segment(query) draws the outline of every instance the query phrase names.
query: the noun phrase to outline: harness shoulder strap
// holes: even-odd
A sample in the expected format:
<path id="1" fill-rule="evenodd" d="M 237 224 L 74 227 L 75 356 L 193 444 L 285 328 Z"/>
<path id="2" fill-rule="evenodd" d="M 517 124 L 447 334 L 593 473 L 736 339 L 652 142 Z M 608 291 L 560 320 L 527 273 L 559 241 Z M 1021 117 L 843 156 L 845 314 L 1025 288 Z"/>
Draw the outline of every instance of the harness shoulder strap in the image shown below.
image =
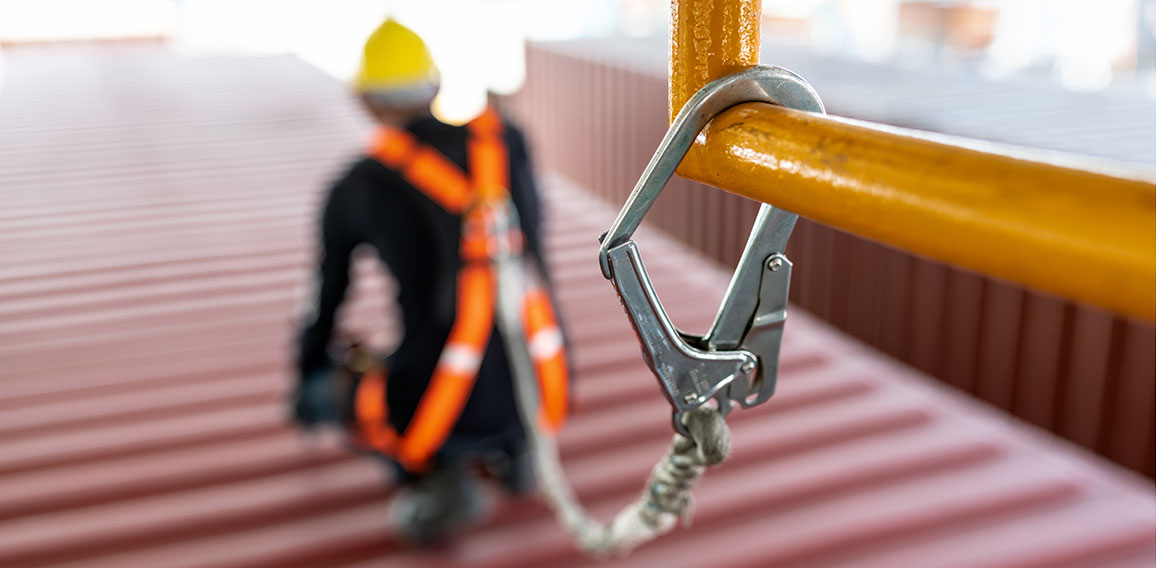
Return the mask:
<path id="1" fill-rule="evenodd" d="M 398 172 L 412 185 L 444 209 L 455 214 L 461 214 L 471 202 L 471 181 L 455 164 L 435 149 L 419 142 L 408 131 L 384 125 L 379 131 L 369 150 L 369 154 L 382 163 Z"/>
<path id="2" fill-rule="evenodd" d="M 504 140 L 504 129 L 500 118 L 493 109 L 488 109 L 468 124 L 470 135 L 468 146 L 470 171 L 475 185 L 481 193 L 481 198 L 489 200 L 507 198 L 509 185 L 508 152 Z"/>

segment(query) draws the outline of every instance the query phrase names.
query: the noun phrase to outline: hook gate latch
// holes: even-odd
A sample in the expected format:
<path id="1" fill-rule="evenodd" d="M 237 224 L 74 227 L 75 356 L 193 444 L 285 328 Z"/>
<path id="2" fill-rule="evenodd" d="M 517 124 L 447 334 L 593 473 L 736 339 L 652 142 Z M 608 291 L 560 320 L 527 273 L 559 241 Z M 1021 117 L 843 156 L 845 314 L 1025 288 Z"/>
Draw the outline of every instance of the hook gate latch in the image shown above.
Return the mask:
<path id="1" fill-rule="evenodd" d="M 756 66 L 713 81 L 696 93 L 679 112 L 610 229 L 601 238 L 599 261 L 604 276 L 611 280 L 641 343 L 644 357 L 673 409 L 672 423 L 675 430 L 687 436 L 681 415 L 714 399 L 721 414 L 727 414 L 736 403 L 744 409 L 767 401 L 774 392 L 783 327 L 786 317 L 792 263 L 783 253 L 798 215 L 763 203 L 714 322 L 704 336 L 694 336 L 678 330 L 668 316 L 654 288 L 632 235 L 702 129 L 720 112 L 743 102 L 766 102 L 794 109 L 819 113 L 826 112 L 815 90 L 799 76 L 781 67 Z"/>

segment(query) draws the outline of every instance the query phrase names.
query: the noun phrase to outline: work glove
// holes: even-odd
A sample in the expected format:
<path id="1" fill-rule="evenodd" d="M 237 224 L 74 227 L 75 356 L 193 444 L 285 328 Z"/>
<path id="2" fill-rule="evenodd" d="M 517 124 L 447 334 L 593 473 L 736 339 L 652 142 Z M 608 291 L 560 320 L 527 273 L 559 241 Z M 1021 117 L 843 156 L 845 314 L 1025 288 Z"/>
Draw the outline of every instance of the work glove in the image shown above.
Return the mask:
<path id="1" fill-rule="evenodd" d="M 299 426 L 307 430 L 327 422 L 339 422 L 334 374 L 337 368 L 337 363 L 330 358 L 325 365 L 301 374 L 291 402 L 291 412 L 293 421 Z"/>

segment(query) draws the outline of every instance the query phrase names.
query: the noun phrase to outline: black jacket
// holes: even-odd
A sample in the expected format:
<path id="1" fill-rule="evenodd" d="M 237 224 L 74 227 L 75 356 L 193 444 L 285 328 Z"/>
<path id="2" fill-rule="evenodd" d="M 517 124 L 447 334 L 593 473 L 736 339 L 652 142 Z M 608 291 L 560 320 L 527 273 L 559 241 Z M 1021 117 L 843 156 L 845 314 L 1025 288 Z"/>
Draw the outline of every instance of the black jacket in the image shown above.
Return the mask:
<path id="1" fill-rule="evenodd" d="M 331 188 L 321 217 L 319 275 L 316 308 L 302 330 L 297 364 L 302 377 L 325 365 L 335 314 L 348 285 L 352 249 L 361 244 L 371 245 L 396 279 L 405 335 L 395 352 L 387 360 L 389 420 L 400 433 L 405 431 L 427 386 L 455 318 L 456 282 L 462 217 L 448 213 L 395 172 L 372 158 L 362 157 Z M 480 437 L 520 430 L 506 356 L 495 327 L 471 395 L 454 430 L 453 436 Z M 506 125 L 506 139 L 510 160 L 510 193 L 519 214 L 528 252 L 541 260 L 540 206 L 523 137 L 518 130 Z M 466 172 L 467 168 L 467 128 L 451 126 L 425 116 L 405 126 L 418 140 L 437 149 Z"/>

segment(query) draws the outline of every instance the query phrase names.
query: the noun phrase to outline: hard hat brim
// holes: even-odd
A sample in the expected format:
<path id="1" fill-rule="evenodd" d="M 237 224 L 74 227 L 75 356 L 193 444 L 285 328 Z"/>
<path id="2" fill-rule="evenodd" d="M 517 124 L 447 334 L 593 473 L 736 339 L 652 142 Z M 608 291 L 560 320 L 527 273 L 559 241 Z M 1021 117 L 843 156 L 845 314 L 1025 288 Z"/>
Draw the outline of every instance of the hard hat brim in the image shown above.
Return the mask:
<path id="1" fill-rule="evenodd" d="M 369 103 L 375 106 L 389 108 L 406 108 L 425 105 L 429 104 L 437 94 L 439 87 L 438 83 L 429 80 L 404 86 L 391 85 L 387 86 L 358 86 L 357 91 L 365 97 Z"/>

